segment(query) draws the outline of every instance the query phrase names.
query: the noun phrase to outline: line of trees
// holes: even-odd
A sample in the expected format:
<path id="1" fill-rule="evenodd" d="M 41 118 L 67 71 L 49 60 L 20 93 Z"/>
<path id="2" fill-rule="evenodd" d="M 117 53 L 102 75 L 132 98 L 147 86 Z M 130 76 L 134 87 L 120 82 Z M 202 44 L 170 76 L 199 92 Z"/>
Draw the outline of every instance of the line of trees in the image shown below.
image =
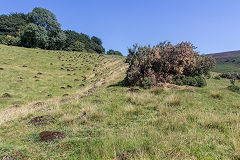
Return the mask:
<path id="1" fill-rule="evenodd" d="M 63 31 L 60 24 L 57 20 L 56 16 L 53 13 L 46 9 L 40 8 L 34 8 L 31 12 L 27 14 L 21 13 L 13 13 L 9 15 L 0 15 L 0 43 L 4 44 L 9 45 L 21 46 L 31 48 L 37 48 L 53 50 L 81 51 L 84 51 L 94 53 L 105 54 L 105 49 L 102 45 L 101 39 L 95 36 L 91 37 L 87 35 L 82 33 L 78 33 L 74 31 L 70 30 Z"/>

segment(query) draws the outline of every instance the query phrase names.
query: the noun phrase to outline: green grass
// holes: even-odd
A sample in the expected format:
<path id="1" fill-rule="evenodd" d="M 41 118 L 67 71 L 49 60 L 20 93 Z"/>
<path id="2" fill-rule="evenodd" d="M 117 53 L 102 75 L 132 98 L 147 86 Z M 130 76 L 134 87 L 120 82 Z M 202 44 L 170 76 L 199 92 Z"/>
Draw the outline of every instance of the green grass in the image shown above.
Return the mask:
<path id="1" fill-rule="evenodd" d="M 5 93 L 9 93 L 13 98 L 0 98 L 0 108 L 5 108 L 11 106 L 15 104 L 21 105 L 36 101 L 43 101 L 51 98 L 55 98 L 63 96 L 65 94 L 70 94 L 70 95 L 83 88 L 81 85 L 87 85 L 96 81 L 96 79 L 104 76 L 104 71 L 100 69 L 104 64 L 110 57 L 103 56 L 103 55 L 74 52 L 52 51 L 48 51 L 35 49 L 30 49 L 15 47 L 11 47 L 0 45 L 0 68 L 3 68 L 5 70 L 0 70 L 0 97 Z M 95 73 L 101 73 L 103 76 L 95 76 L 91 79 L 88 78 Z M 43 75 L 37 75 L 40 71 Z M 84 81 L 84 77 L 88 77 L 86 81 Z M 65 87 L 67 89 L 61 89 L 61 87 Z M 68 85 L 72 87 L 67 88 Z M 65 70 L 61 70 L 62 67 Z M 68 68 L 71 71 L 67 71 Z"/>
<path id="2" fill-rule="evenodd" d="M 239 64 L 227 63 L 223 63 L 219 62 L 215 65 L 217 66 L 212 70 L 215 72 L 221 73 L 234 72 L 239 72 L 240 74 L 240 66 Z"/>
<path id="3" fill-rule="evenodd" d="M 5 122 L 0 125 L 0 158 L 6 156 L 10 156 L 22 159 L 114 159 L 123 153 L 132 159 L 240 159 L 240 94 L 228 90 L 229 80 L 222 79 L 220 80 L 211 79 L 207 80 L 208 86 L 203 88 L 185 87 L 174 87 L 168 90 L 156 89 L 141 89 L 137 92 L 130 92 L 128 88 L 117 85 L 124 77 L 125 65 L 122 63 L 117 63 L 115 67 L 110 70 L 105 68 L 105 75 L 97 77 L 106 79 L 106 84 L 97 86 L 92 94 L 81 92 L 78 97 L 74 97 L 69 103 L 55 103 L 35 109 L 34 112 L 29 112 L 23 113 L 18 117 L 12 116 Z M 60 131 L 65 132 L 67 136 L 65 139 L 52 142 L 39 142 L 39 133 L 47 130 Z M 52 115 L 55 119 L 57 123 L 40 126 L 28 125 L 29 121 L 33 118 L 42 115 Z M 117 57 L 106 57 L 111 64 L 120 59 Z M 22 49 L 28 52 L 33 51 L 28 49 Z M 6 110 L 12 111 L 9 105 Z M 13 93 L 21 92 L 16 89 Z M 1 109 L 0 116 L 3 111 L 6 109 Z M 6 50 L 11 50 L 11 48 L 6 47 Z M 38 100 L 36 95 L 31 95 Z M 13 48 L 19 50 L 23 48 Z M 48 63 L 42 65 L 43 68 Z M 92 85 L 90 80 L 88 85 Z M 79 90 L 84 90 L 86 86 Z M 6 88 L 5 92 L 10 92 Z M 31 80 L 30 84 L 35 82 Z M 238 81 L 236 85 L 240 85 Z M 78 92 L 76 88 L 76 96 Z"/>

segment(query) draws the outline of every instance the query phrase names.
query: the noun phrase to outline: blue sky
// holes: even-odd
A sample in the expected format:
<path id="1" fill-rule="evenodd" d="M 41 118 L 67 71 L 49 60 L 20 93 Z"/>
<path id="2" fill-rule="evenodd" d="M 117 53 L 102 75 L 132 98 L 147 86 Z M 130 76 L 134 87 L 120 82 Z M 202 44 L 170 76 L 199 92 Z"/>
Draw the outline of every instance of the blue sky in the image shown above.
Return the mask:
<path id="1" fill-rule="evenodd" d="M 234 50 L 240 50 L 240 0 L 0 0 L 0 14 L 7 14 L 13 12 L 22 12 L 26 13 L 31 12 L 34 7 L 40 7 L 48 9 L 56 15 L 64 30 L 70 29 L 79 32 L 85 33 L 91 36 L 94 35 L 101 38 L 103 42 L 103 46 L 107 49 L 113 49 L 121 51 L 125 55 L 127 55 L 127 48 L 131 47 L 134 43 L 145 45 L 149 44 L 153 45 L 166 40 L 176 43 L 183 41 L 190 41 L 196 46 L 201 53 L 211 53 Z"/>

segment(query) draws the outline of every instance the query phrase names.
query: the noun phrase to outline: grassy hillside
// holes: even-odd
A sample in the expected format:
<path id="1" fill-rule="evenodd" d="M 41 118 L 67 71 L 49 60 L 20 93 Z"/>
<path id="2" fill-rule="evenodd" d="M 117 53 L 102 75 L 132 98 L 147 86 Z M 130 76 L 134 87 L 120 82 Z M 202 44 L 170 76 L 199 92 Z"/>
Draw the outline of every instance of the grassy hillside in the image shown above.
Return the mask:
<path id="1" fill-rule="evenodd" d="M 4 96 L 5 93 L 10 94 L 11 98 L 0 98 L 0 108 L 5 108 L 11 106 L 20 106 L 30 102 L 41 101 L 61 97 L 67 94 L 71 95 L 88 84 L 96 83 L 99 78 L 103 78 L 110 70 L 103 70 L 103 66 L 112 65 L 110 61 L 116 63 L 114 59 L 109 60 L 110 57 L 107 57 L 103 55 L 74 52 L 49 51 L 34 49 L 30 49 L 0 45 L 0 68 L 2 68 L 0 71 L 0 97 Z"/>
<path id="2" fill-rule="evenodd" d="M 240 72 L 240 51 L 229 51 L 231 52 L 226 52 L 210 54 L 211 55 L 216 59 L 217 63 L 217 64 L 214 70 L 216 72 L 224 73 L 229 72 Z"/>
<path id="3" fill-rule="evenodd" d="M 168 85 L 163 89 L 153 89 L 145 90 L 137 88 L 128 88 L 120 85 L 127 67 L 119 57 L 109 57 L 83 53 L 56 52 L 1 46 L 0 52 L 2 57 L 7 57 L 0 65 L 5 69 L 1 71 L 1 85 L 1 93 L 10 93 L 13 97 L 1 99 L 0 120 L 0 158 L 31 159 L 154 159 L 240 159 L 240 95 L 225 89 L 230 84 L 228 80 L 221 80 L 209 79 L 207 87 L 202 88 Z M 62 55 L 68 56 L 80 55 L 79 62 L 75 66 L 83 65 L 93 67 L 88 71 L 85 66 L 70 79 L 67 74 L 72 73 L 65 70 L 60 70 L 62 63 L 76 64 L 69 61 L 60 61 L 57 56 Z M 66 134 L 65 138 L 50 142 L 41 142 L 39 134 L 43 131 L 58 131 Z M 38 71 L 43 73 L 37 82 L 32 78 Z M 46 116 L 51 118 L 46 121 L 37 121 L 35 117 Z M 26 105 L 12 106 L 13 102 L 22 100 Z M 60 90 L 60 86 L 73 85 L 72 89 Z M 42 95 L 38 90 L 54 95 L 50 98 Z M 24 77 L 24 82 L 15 82 L 19 75 Z M 32 106 L 36 102 L 44 102 L 46 105 Z M 83 83 L 81 76 L 87 76 L 87 81 Z M 24 90 L 25 86 L 30 86 L 33 91 Z M 99 64 L 94 73 L 92 70 L 95 64 Z M 72 80 L 76 78 L 81 79 L 78 83 Z M 84 55 L 91 63 L 83 60 Z M 71 94 L 69 96 L 62 98 L 65 93 Z M 26 60 L 22 60 L 13 57 L 21 57 Z M 55 85 L 56 89 L 48 89 Z M 21 65 L 29 66 L 22 69 Z M 53 78 L 46 78 L 51 74 Z M 78 88 L 82 83 L 86 85 Z M 51 68 L 48 63 L 53 63 Z M 235 84 L 240 86 L 239 81 Z M 2 78 L 10 74 L 7 78 Z M 10 56 L 6 56 L 7 52 Z"/>

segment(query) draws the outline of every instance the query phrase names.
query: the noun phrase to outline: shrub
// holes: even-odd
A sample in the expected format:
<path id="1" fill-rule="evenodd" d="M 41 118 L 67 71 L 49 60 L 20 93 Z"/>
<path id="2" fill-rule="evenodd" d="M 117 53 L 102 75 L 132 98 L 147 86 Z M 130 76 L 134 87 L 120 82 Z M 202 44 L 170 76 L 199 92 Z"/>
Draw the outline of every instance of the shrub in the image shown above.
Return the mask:
<path id="1" fill-rule="evenodd" d="M 82 43 L 78 41 L 75 42 L 69 46 L 66 50 L 71 51 L 76 51 L 83 52 L 84 50 L 85 45 Z"/>
<path id="2" fill-rule="evenodd" d="M 229 90 L 240 94 L 240 87 L 233 85 L 231 85 L 227 87 Z"/>
<path id="3" fill-rule="evenodd" d="M 0 44 L 4 44 L 7 45 L 6 36 L 4 35 L 0 35 Z"/>
<path id="4" fill-rule="evenodd" d="M 140 86 L 145 88 L 149 87 L 158 86 L 162 83 L 173 83 L 177 81 L 176 85 L 177 84 L 183 85 L 202 86 L 206 86 L 206 81 L 201 75 L 209 73 L 210 69 L 212 69 L 215 64 L 215 60 L 212 58 L 206 56 L 202 57 L 198 55 L 198 53 L 194 51 L 194 47 L 191 43 L 187 42 L 183 42 L 173 46 L 170 42 L 163 42 L 158 45 L 153 47 L 147 46 L 144 47 L 136 45 L 131 49 L 129 49 L 129 54 L 127 57 L 126 62 L 129 63 L 129 67 L 127 71 L 127 75 L 125 79 L 125 84 L 131 86 Z M 183 79 L 183 75 L 185 78 Z M 188 78 L 193 77 L 195 78 Z"/>
<path id="5" fill-rule="evenodd" d="M 0 44 L 10 45 L 14 46 L 18 46 L 20 43 L 20 38 L 8 35 L 7 36 L 1 35 L 0 36 Z"/>
<path id="6" fill-rule="evenodd" d="M 227 73 L 223 73 L 219 75 L 221 78 L 232 79 L 234 78 L 240 80 L 240 74 L 235 72 L 229 72 Z"/>
<path id="7" fill-rule="evenodd" d="M 203 87 L 207 85 L 205 78 L 201 76 L 190 77 L 186 76 L 182 76 L 182 77 L 177 79 L 175 82 L 176 85 L 186 85 L 198 87 Z"/>
<path id="8" fill-rule="evenodd" d="M 214 77 L 214 79 L 219 80 L 222 78 L 218 75 Z"/>
<path id="9" fill-rule="evenodd" d="M 112 50 L 114 49 L 109 49 L 111 50 L 107 51 L 107 55 L 116 55 L 123 56 L 121 52 L 117 51 Z"/>

